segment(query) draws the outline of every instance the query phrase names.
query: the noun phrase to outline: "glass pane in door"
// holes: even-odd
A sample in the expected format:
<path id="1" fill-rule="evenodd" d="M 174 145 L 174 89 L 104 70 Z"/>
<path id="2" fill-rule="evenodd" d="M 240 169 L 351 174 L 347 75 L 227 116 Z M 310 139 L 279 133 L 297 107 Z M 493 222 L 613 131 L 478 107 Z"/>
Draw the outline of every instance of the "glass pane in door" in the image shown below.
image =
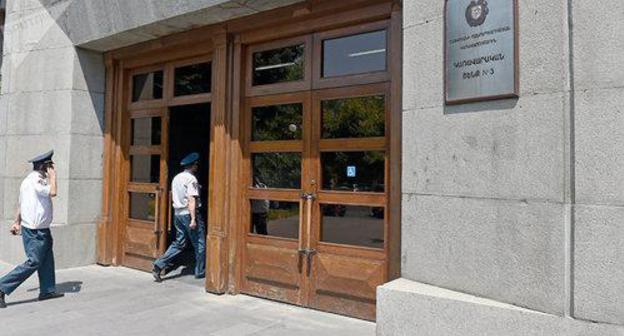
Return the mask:
<path id="1" fill-rule="evenodd" d="M 325 152 L 321 153 L 322 178 L 322 185 L 324 190 L 333 190 L 355 192 L 385 192 L 385 153 L 382 151 L 367 151 L 365 152 Z"/>
<path id="2" fill-rule="evenodd" d="M 131 155 L 131 181 L 139 183 L 158 183 L 160 176 L 160 155 Z"/>
<path id="3" fill-rule="evenodd" d="M 292 239 L 299 239 L 299 223 L 300 219 L 299 212 L 299 202 L 294 202 L 276 201 L 255 199 L 251 201 L 251 214 L 250 233 L 261 235 Z"/>
<path id="4" fill-rule="evenodd" d="M 349 138 L 382 137 L 385 135 L 385 95 L 377 95 L 373 96 L 345 98 L 321 101 L 322 119 L 322 138 L 328 139 L 333 138 Z"/>
<path id="5" fill-rule="evenodd" d="M 303 114 L 303 105 L 299 103 L 294 104 L 288 104 L 254 107 L 252 110 L 252 141 L 266 141 L 289 140 L 297 140 L 302 138 Z"/>
<path id="6" fill-rule="evenodd" d="M 139 220 L 154 221 L 156 218 L 156 194 L 152 193 L 141 193 L 131 192 L 130 195 L 130 213 L 129 211 L 130 218 Z"/>
<path id="7" fill-rule="evenodd" d="M 301 153 L 256 153 L 252 155 L 253 179 L 253 187 L 258 188 L 301 189 Z"/>
<path id="8" fill-rule="evenodd" d="M 161 128 L 162 126 L 161 117 L 147 117 L 145 118 L 135 118 L 131 120 L 132 135 L 131 139 L 132 139 L 131 145 L 142 145 L 146 146 L 155 145 L 161 145 Z"/>
<path id="9" fill-rule="evenodd" d="M 321 226 L 321 241 L 325 242 L 374 248 L 384 248 L 384 207 L 355 206 L 336 204 L 321 204 L 322 221 Z"/>

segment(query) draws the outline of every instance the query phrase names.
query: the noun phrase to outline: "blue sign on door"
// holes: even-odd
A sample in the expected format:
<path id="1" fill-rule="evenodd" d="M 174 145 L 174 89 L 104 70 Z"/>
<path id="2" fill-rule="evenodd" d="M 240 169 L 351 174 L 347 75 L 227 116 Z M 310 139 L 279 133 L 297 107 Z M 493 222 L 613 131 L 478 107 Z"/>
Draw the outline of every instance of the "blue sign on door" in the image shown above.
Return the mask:
<path id="1" fill-rule="evenodd" d="M 347 176 L 350 177 L 356 177 L 356 167 L 354 166 L 347 166 Z"/>

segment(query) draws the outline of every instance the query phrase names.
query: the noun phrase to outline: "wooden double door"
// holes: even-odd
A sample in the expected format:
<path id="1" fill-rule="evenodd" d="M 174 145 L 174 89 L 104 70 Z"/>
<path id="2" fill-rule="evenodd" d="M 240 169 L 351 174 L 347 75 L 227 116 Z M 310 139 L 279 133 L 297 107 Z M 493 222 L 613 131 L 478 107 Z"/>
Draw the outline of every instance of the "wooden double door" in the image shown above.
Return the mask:
<path id="1" fill-rule="evenodd" d="M 246 293 L 314 308 L 367 319 L 375 318 L 376 288 L 388 280 L 388 190 L 390 155 L 391 76 L 388 69 L 390 34 L 387 21 L 287 39 L 248 47 L 246 62 L 247 73 L 244 124 L 245 147 L 243 172 L 246 181 L 243 214 L 242 290 Z"/>

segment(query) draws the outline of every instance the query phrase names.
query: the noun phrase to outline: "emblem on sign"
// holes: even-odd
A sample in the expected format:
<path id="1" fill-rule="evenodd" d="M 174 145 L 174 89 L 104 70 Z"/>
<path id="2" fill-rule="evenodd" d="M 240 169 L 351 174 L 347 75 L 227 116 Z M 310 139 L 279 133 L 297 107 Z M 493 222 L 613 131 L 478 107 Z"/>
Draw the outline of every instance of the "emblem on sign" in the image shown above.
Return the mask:
<path id="1" fill-rule="evenodd" d="M 470 26 L 475 27 L 482 25 L 485 21 L 489 12 L 488 4 L 486 0 L 475 0 L 470 3 L 466 10 L 466 20 Z"/>

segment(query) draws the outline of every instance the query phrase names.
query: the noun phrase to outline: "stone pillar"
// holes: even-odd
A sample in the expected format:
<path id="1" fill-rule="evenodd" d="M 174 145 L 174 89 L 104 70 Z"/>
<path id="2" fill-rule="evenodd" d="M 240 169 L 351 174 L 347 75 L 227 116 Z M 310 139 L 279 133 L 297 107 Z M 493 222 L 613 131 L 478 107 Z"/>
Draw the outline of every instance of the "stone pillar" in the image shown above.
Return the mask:
<path id="1" fill-rule="evenodd" d="M 2 234 L 0 234 L 0 259 L 14 264 L 23 261 L 21 240 L 4 233 L 14 213 L 20 182 L 32 167 L 26 161 L 38 153 L 54 148 L 59 178 L 59 195 L 54 201 L 53 233 L 55 237 L 55 253 L 58 268 L 91 264 L 95 259 L 95 241 L 96 221 L 100 211 L 101 187 L 101 170 L 104 84 L 104 63 L 100 54 L 75 48 L 67 33 L 57 24 L 72 1 L 60 1 L 44 6 L 38 1 L 12 0 L 7 3 L 6 36 L 4 43 L 4 63 L 2 69 L 2 89 L 0 99 L 0 194 Z"/>

